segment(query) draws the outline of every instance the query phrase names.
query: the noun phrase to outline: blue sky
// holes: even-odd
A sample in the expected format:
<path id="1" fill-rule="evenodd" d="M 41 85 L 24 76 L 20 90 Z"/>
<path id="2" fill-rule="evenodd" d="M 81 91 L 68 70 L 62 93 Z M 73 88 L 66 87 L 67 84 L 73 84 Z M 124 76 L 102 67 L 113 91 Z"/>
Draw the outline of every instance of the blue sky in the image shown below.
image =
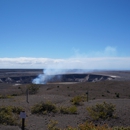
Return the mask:
<path id="1" fill-rule="evenodd" d="M 130 69 L 130 4 L 130 0 L 21 0 L 0 0 L 0 61 L 1 63 L 0 68 L 44 68 L 49 66 L 53 67 L 66 68 L 72 68 L 111 69 Z M 89 67 L 93 64 L 97 64 L 97 66 Z M 102 61 L 101 63 L 97 62 L 97 60 Z M 119 64 L 123 62 L 125 64 Z M 70 62 L 72 66 L 70 66 Z"/>

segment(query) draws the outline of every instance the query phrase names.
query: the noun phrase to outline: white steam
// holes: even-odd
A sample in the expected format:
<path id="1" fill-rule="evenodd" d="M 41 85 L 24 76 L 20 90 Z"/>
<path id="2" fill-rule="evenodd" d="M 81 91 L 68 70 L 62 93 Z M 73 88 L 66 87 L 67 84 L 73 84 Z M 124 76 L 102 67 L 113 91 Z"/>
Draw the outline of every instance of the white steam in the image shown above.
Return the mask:
<path id="1" fill-rule="evenodd" d="M 45 83 L 53 81 L 53 77 L 54 79 L 55 77 L 54 82 L 56 78 L 57 81 L 59 79 L 60 80 L 61 79 L 63 74 L 74 73 L 84 73 L 90 71 L 88 70 L 75 69 L 71 70 L 73 69 L 69 70 L 71 69 L 45 69 L 44 71 L 43 69 L 43 74 L 39 74 L 38 77 L 35 78 L 32 82 L 32 83 L 37 84 L 47 84 Z"/>
<path id="2" fill-rule="evenodd" d="M 44 84 L 48 82 L 48 81 L 52 81 L 50 80 L 56 75 L 65 73 L 64 74 L 68 71 L 67 70 L 59 69 L 45 69 L 43 72 L 43 74 L 38 75 L 38 77 L 33 80 L 32 83 L 37 84 Z M 61 77 L 62 76 L 58 76 L 59 80 Z"/>

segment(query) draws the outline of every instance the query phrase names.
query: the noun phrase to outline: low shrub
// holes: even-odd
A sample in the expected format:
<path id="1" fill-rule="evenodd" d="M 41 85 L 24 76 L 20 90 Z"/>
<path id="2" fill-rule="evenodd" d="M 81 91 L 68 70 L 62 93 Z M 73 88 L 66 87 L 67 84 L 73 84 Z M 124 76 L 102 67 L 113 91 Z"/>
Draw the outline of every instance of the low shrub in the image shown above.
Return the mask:
<path id="1" fill-rule="evenodd" d="M 105 120 L 106 119 L 115 117 L 114 114 L 114 113 L 116 109 L 115 110 L 115 105 L 112 105 L 114 104 L 103 102 L 105 103 L 100 104 L 96 104 L 95 106 L 88 107 L 87 109 L 89 113 L 92 118 L 92 119 L 96 120 L 100 119 L 100 118 Z"/>
<path id="2" fill-rule="evenodd" d="M 60 129 L 56 126 L 58 123 L 58 121 L 53 120 L 52 119 L 48 125 L 48 130 L 62 130 Z"/>
<path id="3" fill-rule="evenodd" d="M 130 127 L 115 127 L 111 130 L 130 130 Z"/>
<path id="4" fill-rule="evenodd" d="M 12 107 L 12 112 L 18 114 L 20 114 L 20 111 L 21 113 L 24 109 L 21 107 L 14 107 L 16 106 Z"/>
<path id="5" fill-rule="evenodd" d="M 16 124 L 15 119 L 13 117 L 12 111 L 10 107 L 0 107 L 0 124 L 8 125 L 12 125 Z"/>
<path id="6" fill-rule="evenodd" d="M 11 98 L 13 97 L 9 95 L 0 95 L 0 99 L 4 99 Z"/>
<path id="7" fill-rule="evenodd" d="M 83 102 L 86 101 L 87 97 L 83 95 L 79 96 L 77 96 L 73 97 L 70 101 L 71 101 L 73 105 L 80 105 L 82 101 Z"/>
<path id="8" fill-rule="evenodd" d="M 86 122 L 82 124 L 80 124 L 77 128 L 69 127 L 64 130 L 112 130 L 114 129 L 110 128 L 106 125 L 99 126 L 95 126 L 95 124 L 87 122 Z"/>
<path id="9" fill-rule="evenodd" d="M 22 109 L 23 108 L 8 106 L 3 106 L 1 107 L 0 108 L 0 124 L 5 125 L 18 125 L 18 120 L 19 116 L 18 115 Z"/>
<path id="10" fill-rule="evenodd" d="M 75 106 L 72 106 L 68 107 L 69 114 L 77 114 L 77 107 Z"/>
<path id="11" fill-rule="evenodd" d="M 94 123 L 90 122 L 86 122 L 84 123 L 79 125 L 78 127 L 74 128 L 70 126 L 63 130 L 130 130 L 130 127 L 112 127 L 114 128 L 109 127 L 106 125 L 95 125 Z M 55 126 L 59 123 L 57 121 L 51 120 L 49 124 L 48 125 L 48 129 L 51 130 L 61 130 L 63 129 L 59 129 L 58 127 Z"/>
<path id="12" fill-rule="evenodd" d="M 29 94 L 36 94 L 38 91 L 40 87 L 38 86 L 40 85 L 35 84 L 31 84 L 28 86 Z"/>
<path id="13" fill-rule="evenodd" d="M 107 124 L 103 125 L 95 125 L 94 123 L 90 122 L 86 122 L 84 123 L 79 125 L 75 128 L 70 126 L 64 129 L 65 130 L 130 130 L 130 127 L 112 127 L 112 128 L 106 125 Z M 48 125 L 48 130 L 64 130 L 57 127 L 58 121 L 53 120 L 52 119 Z"/>
<path id="14" fill-rule="evenodd" d="M 34 114 L 46 114 L 51 112 L 56 113 L 57 111 L 57 109 L 55 105 L 50 102 L 45 102 L 47 103 L 42 102 L 41 103 L 35 104 L 31 109 L 31 113 Z"/>
<path id="15" fill-rule="evenodd" d="M 15 94 L 15 93 L 10 96 L 18 96 L 18 94 Z"/>
<path id="16" fill-rule="evenodd" d="M 113 130 L 107 126 L 108 125 L 96 126 L 92 123 L 85 122 L 84 124 L 79 125 L 78 129 L 79 127 L 79 130 Z"/>
<path id="17" fill-rule="evenodd" d="M 69 107 L 60 107 L 60 113 L 65 114 L 77 114 L 77 107 L 75 106 L 71 106 Z"/>

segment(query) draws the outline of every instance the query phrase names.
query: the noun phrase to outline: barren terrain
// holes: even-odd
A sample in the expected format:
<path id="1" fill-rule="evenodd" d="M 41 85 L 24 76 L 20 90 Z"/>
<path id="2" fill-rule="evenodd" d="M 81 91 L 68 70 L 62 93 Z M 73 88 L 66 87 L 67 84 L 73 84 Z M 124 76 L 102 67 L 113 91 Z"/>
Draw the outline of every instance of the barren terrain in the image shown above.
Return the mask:
<path id="1" fill-rule="evenodd" d="M 90 73 L 80 74 L 67 74 L 62 76 L 62 80 L 58 81 L 54 80 L 50 80 L 50 82 L 46 84 L 39 84 L 40 89 L 37 94 L 31 95 L 30 93 L 28 99 L 29 103 L 27 103 L 26 98 L 26 88 L 31 82 L 33 78 L 37 77 L 38 74 L 42 73 L 42 70 L 0 70 L 0 77 L 1 81 L 0 86 L 1 89 L 0 94 L 3 95 L 17 95 L 10 98 L 0 99 L 0 106 L 20 106 L 24 108 L 26 112 L 27 116 L 26 121 L 26 130 L 47 130 L 47 127 L 51 120 L 55 120 L 58 122 L 57 127 L 64 129 L 68 126 L 75 127 L 82 123 L 86 121 L 92 121 L 97 125 L 100 124 L 107 124 L 111 127 L 116 126 L 130 126 L 130 71 L 98 71 Z M 60 107 L 63 106 L 70 106 L 71 104 L 70 100 L 74 97 L 80 95 L 86 95 L 86 92 L 88 92 L 88 102 L 84 101 L 81 105 L 77 106 L 78 110 L 77 114 L 72 114 L 50 113 L 46 115 L 39 115 L 31 114 L 30 110 L 33 105 L 37 103 L 43 102 L 50 101 Z M 104 120 L 93 121 L 88 113 L 86 109 L 89 105 L 90 106 L 94 105 L 98 103 L 103 103 L 104 101 L 108 103 L 113 103 L 116 107 L 116 112 L 117 118 L 108 120 Z M 15 130 L 22 129 L 18 126 L 8 126 L 0 125 L 0 129 L 5 130 Z M 117 95 L 118 92 L 118 97 Z"/>

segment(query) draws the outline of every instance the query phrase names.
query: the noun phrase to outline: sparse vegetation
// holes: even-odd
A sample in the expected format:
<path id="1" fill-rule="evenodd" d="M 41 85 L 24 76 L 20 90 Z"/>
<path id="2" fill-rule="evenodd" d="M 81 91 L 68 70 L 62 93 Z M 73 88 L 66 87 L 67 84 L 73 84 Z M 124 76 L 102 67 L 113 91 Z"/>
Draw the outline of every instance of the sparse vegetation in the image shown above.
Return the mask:
<path id="1" fill-rule="evenodd" d="M 12 112 L 17 114 L 21 114 L 19 113 L 24 110 L 22 107 L 18 107 L 14 106 L 13 108 L 12 106 Z"/>
<path id="2" fill-rule="evenodd" d="M 130 130 L 130 127 L 115 127 L 111 128 L 106 125 L 100 125 L 96 126 L 95 124 L 91 122 L 92 123 L 86 122 L 82 124 L 81 124 L 76 128 L 69 127 L 66 129 L 64 130 Z"/>
<path id="3" fill-rule="evenodd" d="M 105 103 L 100 104 L 96 104 L 95 106 L 88 107 L 87 109 L 89 113 L 92 118 L 92 119 L 96 120 L 100 119 L 100 118 L 105 120 L 106 119 L 115 117 L 114 114 L 114 113 L 116 109 L 115 110 L 115 105 L 112 105 L 114 104 L 103 102 Z"/>
<path id="4" fill-rule="evenodd" d="M 22 109 L 23 108 L 18 107 L 6 106 L 1 106 L 0 109 L 0 124 L 5 125 L 18 125 L 18 120 L 19 116 L 18 115 Z"/>
<path id="5" fill-rule="evenodd" d="M 74 128 L 70 126 L 65 129 L 64 130 L 130 130 L 130 127 L 112 127 L 112 128 L 106 125 L 107 124 L 103 125 L 95 125 L 94 123 L 90 122 L 86 122 L 82 124 L 81 123 L 78 127 L 77 125 L 77 128 Z M 52 119 L 48 125 L 48 130 L 62 130 L 64 129 L 61 129 L 56 126 L 58 123 L 58 121 L 53 120 Z"/>
<path id="6" fill-rule="evenodd" d="M 14 94 L 16 93 L 12 94 L 10 95 L 12 96 L 18 96 L 18 94 Z"/>
<path id="7" fill-rule="evenodd" d="M 60 113 L 65 114 L 77 114 L 77 107 L 75 106 L 71 106 L 69 107 L 60 107 Z"/>
<path id="8" fill-rule="evenodd" d="M 52 103 L 48 101 L 49 102 L 44 103 L 44 102 L 39 103 L 35 105 L 31 108 L 31 113 L 34 114 L 46 114 L 51 112 L 56 113 L 57 111 L 57 110 L 56 106 Z"/>
<path id="9" fill-rule="evenodd" d="M 43 114 L 44 115 L 48 113 L 53 112 L 54 113 L 59 112 L 63 114 L 77 114 L 77 107 L 75 106 L 65 107 L 61 107 L 57 108 L 56 105 L 50 102 L 45 102 L 47 103 L 42 102 L 40 103 L 39 103 L 35 105 L 31 108 L 31 113 L 34 114 Z"/>
<path id="10" fill-rule="evenodd" d="M 36 94 L 38 91 L 40 87 L 38 86 L 40 85 L 35 84 L 31 84 L 28 86 L 29 94 Z"/>
<path id="11" fill-rule="evenodd" d="M 9 95 L 0 95 L 0 99 L 3 99 L 12 98 L 12 94 L 11 96 Z"/>
<path id="12" fill-rule="evenodd" d="M 62 130 L 60 129 L 56 126 L 58 123 L 58 121 L 53 120 L 52 119 L 48 125 L 48 130 Z"/>
<path id="13" fill-rule="evenodd" d="M 75 105 L 81 105 L 82 102 L 86 101 L 86 99 L 87 97 L 83 95 L 81 96 L 76 96 L 71 99 L 72 104 Z"/>
<path id="14" fill-rule="evenodd" d="M 111 130 L 130 130 L 130 127 L 115 127 Z"/>
<path id="15" fill-rule="evenodd" d="M 86 122 L 82 124 L 81 124 L 76 128 L 74 128 L 70 126 L 63 130 L 115 130 L 114 129 L 109 127 L 107 125 L 97 126 L 96 126 L 92 123 Z M 61 129 L 55 126 L 59 123 L 56 121 L 51 120 L 49 124 L 48 125 L 48 129 L 51 130 L 61 130 L 63 129 Z M 123 130 L 125 130 L 124 128 Z"/>
<path id="16" fill-rule="evenodd" d="M 101 125 L 103 126 L 99 125 L 101 126 L 96 126 L 92 123 L 85 122 L 84 124 L 79 125 L 78 129 L 81 130 L 113 130 L 106 125 Z"/>
<path id="17" fill-rule="evenodd" d="M 38 90 L 32 89 L 33 92 L 31 93 L 31 90 L 27 91 L 30 93 L 28 97 L 26 97 L 26 90 L 31 84 L 29 85 L 28 79 L 21 76 L 22 74 L 17 75 L 15 72 L 16 75 L 11 77 L 19 76 L 16 81 L 21 78 L 21 85 L 15 85 L 15 82 L 9 83 L 0 83 L 0 89 L 1 87 L 0 96 L 0 106 L 8 107 L 6 106 L 11 105 L 20 105 L 17 107 L 10 106 L 11 112 L 1 112 L 1 108 L 0 111 L 1 114 L 0 119 L 2 123 L 0 125 L 0 129 L 18 129 L 18 126 L 9 126 L 11 125 L 17 125 L 18 123 L 22 124 L 20 117 L 19 119 L 19 114 L 22 110 L 19 106 L 23 107 L 27 114 L 25 129 L 47 129 L 49 125 L 49 130 L 107 130 L 130 130 L 130 126 L 128 127 L 124 127 L 129 125 L 129 115 L 130 111 L 129 109 L 130 89 L 130 81 L 118 81 L 114 80 L 104 81 L 93 83 L 91 82 L 70 84 L 66 83 L 64 84 L 56 83 L 44 84 L 38 85 L 34 84 L 35 87 L 40 87 Z M 114 115 L 109 117 L 108 115 L 106 119 L 102 116 L 100 116 L 96 121 L 88 115 L 90 113 L 85 109 L 91 105 L 96 106 L 95 103 L 99 103 L 104 104 L 100 102 L 105 100 L 108 104 L 110 102 L 116 105 L 116 110 L 117 108 L 116 114 L 119 118 L 115 118 L 115 109 L 112 115 Z M 53 110 L 48 111 L 48 109 L 43 111 L 39 109 L 39 113 L 30 114 L 32 111 L 32 109 L 35 105 L 35 103 L 41 104 L 43 101 L 45 105 L 49 99 L 53 105 L 55 105 L 56 109 L 56 113 L 53 112 Z M 87 96 L 86 92 L 89 92 L 89 100 L 87 103 Z M 108 123 L 109 128 L 105 125 L 100 125 L 106 123 Z M 79 97 L 83 96 L 80 94 L 84 94 L 83 99 Z M 84 123 L 86 121 L 92 121 L 93 123 L 88 122 Z M 50 122 L 51 118 L 55 121 Z M 106 115 L 101 113 L 98 115 Z M 27 103 L 27 98 L 30 103 Z M 79 103 L 76 103 L 77 99 Z M 7 124 L 8 126 L 2 126 Z M 79 96 L 78 98 L 73 98 Z M 36 95 L 31 95 L 31 94 L 35 94 Z M 110 126 L 114 126 L 110 128 Z M 74 105 L 78 104 L 80 105 Z M 30 71 L 29 74 L 30 76 Z M 66 127 L 69 126 L 71 127 Z"/>

